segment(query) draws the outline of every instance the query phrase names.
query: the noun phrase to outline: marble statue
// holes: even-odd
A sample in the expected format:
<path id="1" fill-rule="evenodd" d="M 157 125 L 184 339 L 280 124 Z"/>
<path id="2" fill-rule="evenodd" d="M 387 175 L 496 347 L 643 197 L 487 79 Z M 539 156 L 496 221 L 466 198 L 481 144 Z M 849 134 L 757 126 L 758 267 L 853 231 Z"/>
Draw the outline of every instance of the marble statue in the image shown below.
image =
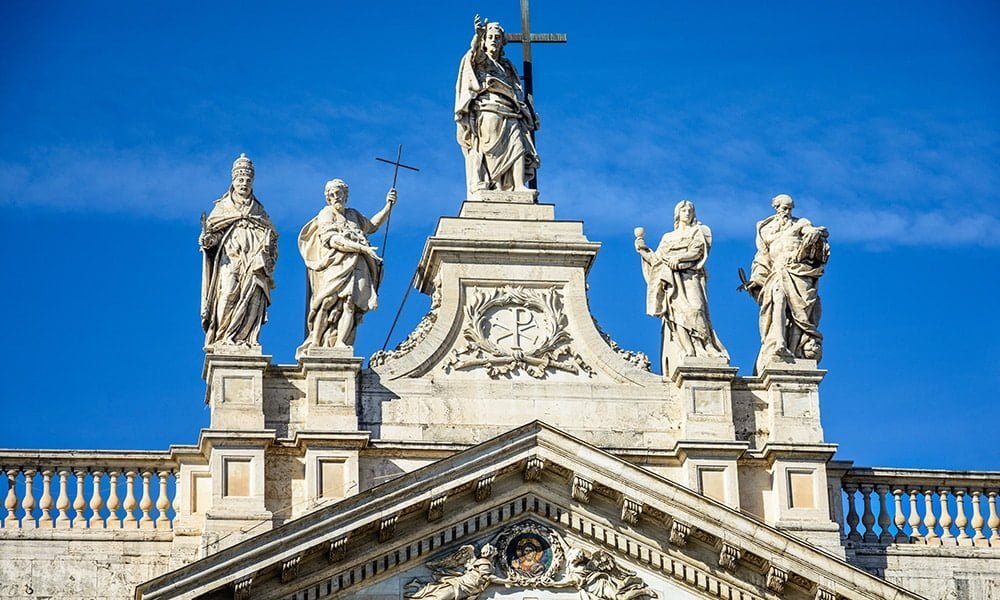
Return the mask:
<path id="1" fill-rule="evenodd" d="M 308 335 L 300 350 L 312 348 L 347 347 L 353 345 L 357 327 L 366 312 L 377 309 L 377 292 L 382 272 L 382 261 L 366 236 L 377 230 L 389 214 L 396 201 L 396 189 L 390 189 L 386 197 L 385 206 L 369 220 L 357 210 L 347 207 L 349 190 L 347 184 L 338 178 L 327 182 L 325 189 L 326 206 L 302 228 L 298 240 L 298 246 L 307 268 L 310 291 L 307 321 Z"/>
<path id="2" fill-rule="evenodd" d="M 468 192 L 482 190 L 527 191 L 526 183 L 532 179 L 539 160 L 531 135 L 539 126 L 538 118 L 523 92 L 520 79 L 514 65 L 502 54 L 506 40 L 503 28 L 496 22 L 481 23 L 478 14 L 474 22 L 475 31 L 470 50 L 462 57 L 456 85 L 455 116 L 457 124 L 457 138 L 465 156 Z"/>
<path id="3" fill-rule="evenodd" d="M 635 247 L 641 258 L 643 275 L 647 283 L 647 313 L 663 319 L 662 364 L 664 376 L 668 374 L 668 362 L 685 357 L 719 358 L 728 361 L 729 356 L 711 324 L 706 293 L 706 263 L 712 243 L 712 235 L 709 228 L 697 220 L 693 203 L 684 199 L 676 205 L 674 211 L 674 230 L 663 235 L 655 252 L 645 244 L 643 228 L 636 228 Z"/>
<path id="4" fill-rule="evenodd" d="M 203 327 L 206 333 L 205 351 L 218 351 L 220 347 L 245 350 L 259 347 L 259 337 L 262 324 L 266 322 L 271 290 L 274 286 L 273 275 L 278 253 L 277 241 L 278 235 L 262 205 L 253 194 L 254 166 L 250 159 L 242 153 L 232 166 L 232 183 L 228 191 L 217 201 L 207 217 L 202 216 L 202 230 L 199 241 L 203 256 L 203 269 L 201 314 Z"/>
<path id="5" fill-rule="evenodd" d="M 815 227 L 806 219 L 792 216 L 794 201 L 788 194 L 780 194 L 771 200 L 776 214 L 759 222 L 756 227 L 756 251 L 749 280 L 743 286 L 761 306 L 759 323 L 762 345 L 756 363 L 757 373 L 761 371 L 765 365 L 776 360 L 788 362 L 797 358 L 820 360 L 822 352 L 822 336 L 818 330 L 821 311 L 818 283 L 829 257 L 828 231 L 823 227 Z"/>
<path id="6" fill-rule="evenodd" d="M 411 594 L 405 595 L 406 599 L 451 600 L 475 600 L 491 585 L 497 583 L 510 584 L 493 574 L 493 563 L 497 553 L 496 547 L 486 543 L 480 550 L 478 559 L 473 545 L 464 545 L 448 556 L 438 561 L 427 563 L 434 575 L 435 581 L 424 585 Z"/>
<path id="7" fill-rule="evenodd" d="M 620 566 L 612 555 L 600 549 L 588 557 L 584 551 L 578 548 L 571 548 L 567 554 L 568 566 L 565 578 L 551 583 L 550 587 L 577 588 L 581 600 L 635 600 L 645 598 L 658 598 L 656 592 L 647 586 L 635 573 Z"/>

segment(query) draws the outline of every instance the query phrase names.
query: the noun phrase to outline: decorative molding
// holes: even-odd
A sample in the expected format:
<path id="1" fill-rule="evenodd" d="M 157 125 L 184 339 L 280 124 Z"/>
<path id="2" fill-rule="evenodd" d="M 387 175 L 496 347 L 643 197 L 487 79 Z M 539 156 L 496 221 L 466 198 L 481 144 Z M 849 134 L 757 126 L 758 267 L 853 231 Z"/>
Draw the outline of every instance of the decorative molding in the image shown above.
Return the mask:
<path id="1" fill-rule="evenodd" d="M 379 523 L 378 536 L 379 542 L 385 542 L 393 538 L 395 534 L 396 525 L 399 517 L 399 513 L 381 519 Z"/>
<path id="2" fill-rule="evenodd" d="M 636 368 L 648 372 L 652 372 L 652 363 L 646 354 L 640 351 L 632 351 L 621 348 L 600 326 L 595 318 L 591 318 L 597 331 L 602 338 L 615 353 L 621 358 Z"/>
<path id="3" fill-rule="evenodd" d="M 814 585 L 814 582 L 793 572 L 788 572 L 788 581 L 801 588 L 807 591 L 812 590 Z"/>
<path id="4" fill-rule="evenodd" d="M 253 576 L 249 576 L 233 583 L 233 600 L 250 600 L 251 594 L 251 589 L 253 581 Z"/>
<path id="5" fill-rule="evenodd" d="M 769 569 L 766 576 L 766 587 L 770 590 L 778 594 L 783 592 L 788 579 L 788 572 L 772 565 Z"/>
<path id="6" fill-rule="evenodd" d="M 572 339 L 568 331 L 569 320 L 563 309 L 561 294 L 556 286 L 540 289 L 509 285 L 491 290 L 478 290 L 465 308 L 466 325 L 462 333 L 466 344 L 457 346 L 444 366 L 445 371 L 482 368 L 494 379 L 523 372 L 537 379 L 543 379 L 549 371 L 564 371 L 575 375 L 583 372 L 592 377 L 595 372 L 571 346 Z M 501 340 L 513 338 L 513 346 L 500 345 Z M 506 325 L 497 322 L 506 311 Z M 504 330 L 503 336 L 494 334 Z"/>
<path id="7" fill-rule="evenodd" d="M 496 478 L 496 473 L 491 474 L 481 478 L 476 483 L 474 495 L 477 502 L 482 502 L 489 498 L 492 494 L 492 490 L 493 484 Z"/>
<path id="8" fill-rule="evenodd" d="M 719 566 L 728 571 L 734 571 L 736 568 L 736 564 L 742 554 L 742 550 L 728 543 L 723 543 L 719 555 Z"/>
<path id="9" fill-rule="evenodd" d="M 543 458 L 536 456 L 530 456 L 526 461 L 524 468 L 523 475 L 525 481 L 536 481 L 540 479 L 545 466 L 545 461 Z"/>
<path id="10" fill-rule="evenodd" d="M 593 489 L 593 482 L 578 475 L 574 475 L 572 486 L 572 497 L 579 502 L 586 504 L 590 502 L 591 493 Z"/>
<path id="11" fill-rule="evenodd" d="M 346 558 L 347 543 L 349 538 L 349 534 L 345 534 L 331 541 L 329 545 L 327 558 L 330 563 L 336 563 L 342 561 Z"/>
<path id="12" fill-rule="evenodd" d="M 643 509 L 642 503 L 636 500 L 623 495 L 621 503 L 621 516 L 622 520 L 629 524 L 634 525 L 638 523 L 639 517 Z"/>
<path id="13" fill-rule="evenodd" d="M 296 578 L 299 572 L 299 566 L 301 562 L 301 555 L 298 555 L 283 562 L 281 566 L 281 572 L 280 579 L 282 583 L 287 583 Z"/>
<path id="14" fill-rule="evenodd" d="M 444 511 L 444 506 L 448 498 L 448 494 L 445 493 L 431 499 L 428 504 L 427 519 L 429 521 L 434 521 L 443 517 Z"/>
<path id="15" fill-rule="evenodd" d="M 825 588 L 821 587 L 817 587 L 815 596 L 815 600 L 837 600 L 837 595 L 833 592 Z"/>
<path id="16" fill-rule="evenodd" d="M 529 520 L 506 527 L 494 537 L 494 544 L 498 551 L 499 562 L 506 578 L 523 587 L 543 587 L 554 580 L 565 564 L 566 558 L 565 549 L 567 545 L 558 532 L 547 526 Z M 529 563 L 517 563 L 522 560 L 518 551 L 522 545 L 527 545 L 529 551 L 534 548 L 534 553 L 528 552 Z"/>
<path id="17" fill-rule="evenodd" d="M 686 545 L 689 536 L 691 532 L 691 526 L 678 520 L 674 519 L 670 527 L 669 538 L 670 543 L 675 546 L 682 546 Z"/>

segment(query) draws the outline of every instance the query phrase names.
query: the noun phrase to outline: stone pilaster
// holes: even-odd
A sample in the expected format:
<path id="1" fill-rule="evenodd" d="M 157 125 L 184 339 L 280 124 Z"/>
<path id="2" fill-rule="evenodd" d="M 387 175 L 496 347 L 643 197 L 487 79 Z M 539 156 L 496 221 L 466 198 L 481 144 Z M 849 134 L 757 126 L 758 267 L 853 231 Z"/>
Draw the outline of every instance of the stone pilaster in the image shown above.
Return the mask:
<path id="1" fill-rule="evenodd" d="M 248 537 L 272 529 L 272 513 L 267 507 L 265 492 L 266 474 L 266 451 L 273 443 L 275 438 L 274 431 L 258 431 L 210 430 L 204 432 L 202 441 L 208 453 L 212 490 L 212 503 L 205 515 L 205 537 L 206 553 L 210 554 L 221 549 L 232 545 Z"/>
<path id="2" fill-rule="evenodd" d="M 745 454 L 749 447 L 748 442 L 728 441 L 685 440 L 678 443 L 676 449 L 678 457 L 682 464 L 681 483 L 702 494 L 723 503 L 732 508 L 739 509 L 741 504 L 739 480 L 738 461 Z"/>

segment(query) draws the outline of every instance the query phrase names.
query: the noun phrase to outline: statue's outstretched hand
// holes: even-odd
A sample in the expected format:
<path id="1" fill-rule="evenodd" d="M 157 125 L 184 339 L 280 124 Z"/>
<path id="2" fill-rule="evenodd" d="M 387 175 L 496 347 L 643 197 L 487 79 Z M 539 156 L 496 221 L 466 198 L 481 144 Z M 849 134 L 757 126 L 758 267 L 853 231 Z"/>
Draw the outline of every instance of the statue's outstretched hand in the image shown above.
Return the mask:
<path id="1" fill-rule="evenodd" d="M 397 193 L 395 188 L 391 188 L 388 192 L 386 197 L 386 201 L 387 205 L 392 206 L 396 203 L 397 199 Z"/>

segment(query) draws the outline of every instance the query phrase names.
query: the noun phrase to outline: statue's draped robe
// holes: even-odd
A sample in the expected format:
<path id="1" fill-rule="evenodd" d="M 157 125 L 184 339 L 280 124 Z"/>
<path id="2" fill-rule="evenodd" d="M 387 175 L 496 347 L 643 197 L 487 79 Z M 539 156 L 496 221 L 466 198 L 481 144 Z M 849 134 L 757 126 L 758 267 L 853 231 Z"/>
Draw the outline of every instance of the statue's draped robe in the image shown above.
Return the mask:
<path id="1" fill-rule="evenodd" d="M 728 359 L 728 353 L 716 334 L 710 322 L 707 299 L 705 266 L 711 245 L 711 233 L 708 227 L 696 222 L 687 227 L 666 233 L 662 238 L 655 252 L 643 255 L 642 267 L 647 286 L 647 315 L 661 317 L 664 323 L 662 352 L 664 373 L 667 373 L 667 357 L 691 356 L 723 358 Z M 686 332 L 692 347 L 684 349 L 679 338 L 680 328 Z M 667 258 L 677 262 L 677 269 L 671 269 L 666 263 Z"/>
<path id="2" fill-rule="evenodd" d="M 812 226 L 807 219 L 791 217 L 785 223 L 776 215 L 757 223 L 756 232 L 756 253 L 751 272 L 751 280 L 762 285 L 758 298 L 761 307 L 759 324 L 762 343 L 756 363 L 757 373 L 775 357 L 820 359 L 822 351 L 822 336 L 818 330 L 821 313 L 821 305 L 818 293 L 818 280 L 823 274 L 829 253 L 826 230 Z"/>
<path id="3" fill-rule="evenodd" d="M 333 207 L 327 206 L 301 229 L 298 241 L 300 252 L 306 264 L 310 289 L 308 322 L 310 330 L 309 340 L 318 339 L 323 347 L 330 347 L 337 343 L 337 327 L 346 301 L 355 304 L 354 323 L 348 339 L 340 340 L 343 344 L 352 344 L 355 331 L 365 312 L 377 308 L 377 288 L 381 279 L 381 266 L 368 254 L 344 250 L 335 246 L 339 238 L 366 246 L 370 245 L 366 236 L 377 229 L 370 220 L 355 209 L 345 208 L 343 221 L 337 221 Z M 324 331 L 313 332 L 317 322 L 324 322 Z M 317 321 L 320 311 L 325 318 Z"/>
<path id="4" fill-rule="evenodd" d="M 455 117 L 457 124 L 457 138 L 466 156 L 468 190 L 496 188 L 503 190 L 514 190 L 515 183 L 513 177 L 513 167 L 517 160 L 525 162 L 525 180 L 531 180 L 540 162 L 530 134 L 538 128 L 534 112 L 524 99 L 519 77 L 512 63 L 504 57 L 494 60 L 485 53 L 469 50 L 461 61 L 456 86 Z"/>
<path id="5" fill-rule="evenodd" d="M 261 325 L 266 322 L 271 290 L 274 286 L 273 273 L 277 257 L 277 232 L 260 202 L 253 196 L 244 204 L 230 191 L 217 201 L 205 223 L 205 233 L 219 235 L 218 243 L 203 250 L 203 271 L 201 312 L 203 328 L 206 332 L 205 348 L 213 348 L 218 345 L 258 346 Z"/>
<path id="6" fill-rule="evenodd" d="M 444 575 L 438 581 L 425 585 L 413 594 L 405 596 L 407 599 L 420 600 L 476 600 L 486 589 L 491 584 L 493 568 L 491 559 L 486 558 L 476 558 L 463 574 Z"/>

